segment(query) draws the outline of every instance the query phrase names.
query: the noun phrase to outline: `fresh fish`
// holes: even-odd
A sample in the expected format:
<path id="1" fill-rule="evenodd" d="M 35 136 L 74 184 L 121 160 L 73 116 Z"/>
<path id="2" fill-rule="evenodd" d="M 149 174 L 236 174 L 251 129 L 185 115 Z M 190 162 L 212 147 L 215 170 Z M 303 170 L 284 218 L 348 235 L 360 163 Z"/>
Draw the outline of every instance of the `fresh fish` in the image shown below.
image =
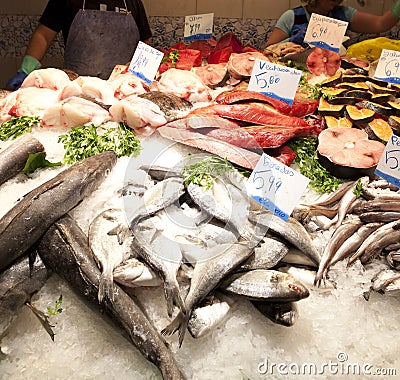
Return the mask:
<path id="1" fill-rule="evenodd" d="M 400 279 L 400 272 L 392 270 L 393 269 L 384 269 L 377 273 L 371 280 L 373 284 L 370 289 L 376 291 L 380 292 L 385 291 L 386 288 L 392 283 Z"/>
<path id="2" fill-rule="evenodd" d="M 269 236 L 265 236 L 260 243 L 260 245 L 255 248 L 253 253 L 238 269 L 238 271 L 249 271 L 257 269 L 269 269 L 273 267 L 281 261 L 286 255 L 289 251 L 289 247 L 282 241 L 275 237 Z"/>
<path id="3" fill-rule="evenodd" d="M 179 344 L 182 345 L 183 340 L 187 326 L 193 310 L 204 298 L 218 286 L 223 279 L 250 256 L 252 251 L 252 246 L 244 243 L 237 243 L 233 244 L 225 244 L 210 248 L 205 254 L 205 259 L 196 263 L 192 276 L 190 290 L 185 300 L 186 313 L 180 312 L 170 324 L 162 330 L 162 335 L 170 335 L 179 330 Z"/>
<path id="4" fill-rule="evenodd" d="M 131 214 L 127 216 L 132 230 L 140 220 L 141 220 L 153 214 L 178 200 L 184 192 L 183 178 L 172 177 L 174 178 L 168 178 L 158 183 L 146 191 L 143 196 L 139 205 L 137 205 L 135 209 L 130 212 Z"/>
<path id="5" fill-rule="evenodd" d="M 383 197 L 376 198 L 372 200 L 364 201 L 360 203 L 353 209 L 353 213 L 359 214 L 367 212 L 382 211 L 395 212 L 400 213 L 400 194 L 396 194 L 397 196 L 397 200 L 394 199 L 393 196 L 389 197 Z"/>
<path id="6" fill-rule="evenodd" d="M 309 297 L 309 291 L 305 285 L 288 274 L 273 270 L 255 270 L 253 271 L 234 274 L 225 279 L 220 288 L 230 294 L 243 296 L 251 300 L 256 301 L 283 302 L 290 302 L 300 300 Z"/>
<path id="7" fill-rule="evenodd" d="M 51 271 L 47 269 L 39 256 L 35 255 L 33 263 L 30 263 L 30 257 L 24 256 L 20 258 L 8 268 L 0 274 L 0 341 L 5 334 L 12 322 L 17 316 L 19 311 L 31 298 L 33 294 L 40 290 L 50 275 Z"/>
<path id="8" fill-rule="evenodd" d="M 314 269 L 310 269 L 306 267 L 301 267 L 290 265 L 286 265 L 282 266 L 279 266 L 278 271 L 289 274 L 296 279 L 308 287 L 313 287 L 316 274 L 316 272 Z M 332 281 L 326 280 L 324 282 L 324 289 L 328 290 L 337 287 Z"/>
<path id="9" fill-rule="evenodd" d="M 249 219 L 256 223 L 269 227 L 271 231 L 285 239 L 303 252 L 316 264 L 318 265 L 320 261 L 320 255 L 313 243 L 309 233 L 305 230 L 304 226 L 295 219 L 291 217 L 285 222 L 280 218 L 265 209 L 258 212 L 250 213 Z"/>
<path id="10" fill-rule="evenodd" d="M 289 327 L 293 326 L 297 319 L 299 315 L 297 306 L 295 302 L 288 302 L 280 303 L 270 302 L 256 301 L 252 301 L 252 303 L 262 314 L 268 318 L 273 322 L 284 326 Z"/>
<path id="11" fill-rule="evenodd" d="M 101 273 L 94 260 L 87 241 L 87 237 L 72 218 L 66 216 L 57 221 L 46 233 L 40 241 L 38 248 L 39 253 L 45 263 L 63 278 L 76 290 L 99 307 L 98 298 L 98 290 L 100 282 Z M 110 299 L 105 299 L 102 305 L 118 324 L 128 335 L 133 343 L 145 357 L 159 368 L 165 380 L 182 380 L 186 378 L 180 370 L 170 350 L 151 322 L 147 318 L 131 297 L 116 284 L 113 286 L 114 294 Z"/>
<path id="12" fill-rule="evenodd" d="M 136 196 L 142 196 L 146 190 L 155 185 L 151 178 L 146 171 L 138 169 L 140 170 L 129 170 L 129 179 L 124 184 L 122 188 L 119 192 L 121 196 L 125 197 Z"/>
<path id="13" fill-rule="evenodd" d="M 330 219 L 332 219 L 337 215 L 338 211 L 338 205 L 331 206 L 331 207 L 315 205 L 305 206 L 307 205 L 299 205 L 294 208 L 292 215 L 295 219 L 308 221 L 311 217 L 320 216 L 324 216 Z"/>
<path id="14" fill-rule="evenodd" d="M 376 249 L 382 249 L 388 245 L 392 243 L 397 242 L 400 238 L 394 239 L 391 237 L 394 235 L 398 236 L 399 229 L 393 229 L 398 227 L 399 221 L 395 221 L 390 223 L 385 224 L 377 229 L 368 236 L 354 254 L 350 258 L 347 265 L 351 265 L 354 261 L 362 256 L 367 252 L 368 252 L 367 256 L 364 256 L 364 263 L 368 255 L 368 259 L 377 252 Z M 384 242 L 387 245 L 383 245 Z"/>
<path id="15" fill-rule="evenodd" d="M 192 103 L 173 94 L 168 94 L 163 92 L 157 91 L 150 91 L 137 96 L 149 100 L 157 105 L 161 110 L 164 113 L 165 117 L 168 122 L 184 116 L 189 112 L 192 107 Z"/>
<path id="16" fill-rule="evenodd" d="M 393 292 L 397 292 L 396 293 L 400 291 L 400 278 L 397 278 L 388 284 L 384 290 L 385 293 Z"/>
<path id="17" fill-rule="evenodd" d="M 167 312 L 171 318 L 173 311 L 173 305 L 175 304 L 180 308 L 181 312 L 185 312 L 185 304 L 181 295 L 177 278 L 177 274 L 182 261 L 182 254 L 178 243 L 166 237 L 155 227 L 153 218 L 149 218 L 136 225 L 133 230 L 134 236 L 132 245 L 139 255 L 157 274 L 163 281 L 164 291 L 167 304 Z"/>
<path id="18" fill-rule="evenodd" d="M 337 228 L 335 230 L 333 234 L 330 238 L 327 245 L 325 247 L 321 260 L 317 273 L 315 277 L 314 284 L 319 285 L 321 284 L 321 280 L 325 281 L 327 273 L 328 268 L 332 260 L 334 255 L 344 242 L 354 234 L 362 225 L 362 221 L 358 218 L 355 218 L 343 223 Z"/>
<path id="19" fill-rule="evenodd" d="M 181 172 L 180 170 L 176 170 L 176 168 L 165 167 L 159 165 L 151 164 L 149 165 L 142 165 L 141 164 L 140 169 L 144 171 L 150 175 L 150 177 L 158 181 L 161 181 L 168 178 L 175 177 L 181 177 Z"/>
<path id="20" fill-rule="evenodd" d="M 30 154 L 41 152 L 45 150 L 42 144 L 35 138 L 30 134 L 25 134 L 19 138 L 8 147 L 0 151 L 0 185 L 16 175 L 23 169 Z"/>
<path id="21" fill-rule="evenodd" d="M 329 267 L 346 258 L 353 254 L 360 246 L 367 237 L 371 235 L 371 233 L 383 225 L 383 223 L 369 223 L 364 225 L 363 225 L 351 236 L 347 239 L 343 243 L 338 249 L 335 253 L 330 263 Z"/>
<path id="22" fill-rule="evenodd" d="M 383 179 L 381 179 L 377 180 L 371 181 L 369 185 L 368 186 L 372 188 L 385 189 L 389 189 L 393 191 L 398 191 L 399 189 L 398 187 Z"/>
<path id="23" fill-rule="evenodd" d="M 392 222 L 398 220 L 400 220 L 400 212 L 380 211 L 373 211 L 369 212 L 366 212 L 359 214 L 359 219 L 365 223 L 371 223 L 378 222 L 387 223 Z"/>
<path id="24" fill-rule="evenodd" d="M 86 159 L 69 167 L 50 180 L 31 191 L 0 219 L 0 271 L 7 267 L 10 263 L 26 252 L 43 234 L 52 223 L 72 209 L 86 196 L 92 193 L 98 186 L 108 172 L 116 164 L 116 155 L 112 152 L 105 152 Z"/>
<path id="25" fill-rule="evenodd" d="M 199 306 L 194 309 L 188 324 L 188 330 L 192 337 L 196 339 L 207 335 L 211 332 L 226 319 L 231 309 L 230 303 L 223 299 L 228 297 L 219 295 L 217 296 L 213 295 L 202 301 Z"/>
<path id="26" fill-rule="evenodd" d="M 145 264 L 135 258 L 131 258 L 126 260 L 115 268 L 113 274 L 114 280 L 120 284 L 128 287 L 147 286 L 160 286 L 162 283 L 161 279 Z"/>
<path id="27" fill-rule="evenodd" d="M 398 250 L 396 251 L 392 251 L 387 254 L 386 258 L 388 263 L 389 263 L 390 267 L 396 270 L 400 270 L 400 251 Z"/>
<path id="28" fill-rule="evenodd" d="M 104 299 L 106 297 L 112 297 L 114 293 L 113 288 L 113 272 L 115 268 L 129 256 L 128 250 L 126 247 L 127 243 L 121 245 L 118 241 L 118 237 L 108 234 L 112 231 L 122 218 L 122 210 L 114 209 L 107 209 L 94 218 L 89 226 L 88 237 L 89 245 L 93 253 L 95 259 L 101 270 L 101 276 L 99 286 L 99 292 L 98 297 L 100 304 Z"/>
<path id="29" fill-rule="evenodd" d="M 291 248 L 287 254 L 282 258 L 281 262 L 287 264 L 304 266 L 313 268 L 314 267 L 318 267 L 318 265 L 307 256 L 300 250 L 295 248 Z"/>

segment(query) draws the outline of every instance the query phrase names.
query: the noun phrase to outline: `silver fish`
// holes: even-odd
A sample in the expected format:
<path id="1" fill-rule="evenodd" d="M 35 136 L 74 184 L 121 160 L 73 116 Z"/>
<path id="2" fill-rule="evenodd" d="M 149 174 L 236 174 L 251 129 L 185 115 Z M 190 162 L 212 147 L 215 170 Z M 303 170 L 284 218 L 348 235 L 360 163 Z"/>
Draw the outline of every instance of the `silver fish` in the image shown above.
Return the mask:
<path id="1" fill-rule="evenodd" d="M 387 287 L 391 283 L 400 279 L 400 272 L 392 270 L 393 269 L 384 269 L 377 273 L 371 280 L 373 284 L 371 287 L 371 290 L 378 291 L 384 291 Z"/>
<path id="2" fill-rule="evenodd" d="M 46 233 L 40 241 L 38 247 L 39 254 L 47 265 L 64 279 L 77 291 L 98 306 L 98 291 L 101 273 L 95 262 L 87 241 L 87 237 L 72 218 L 66 216 L 57 221 Z M 113 288 L 114 294 L 110 299 L 106 299 L 102 306 L 126 333 L 145 358 L 155 364 L 161 372 L 164 380 L 184 380 L 185 376 L 181 372 L 170 350 L 156 329 L 146 316 L 129 295 L 123 291 L 116 283 Z"/>
<path id="3" fill-rule="evenodd" d="M 336 229 L 325 247 L 321 260 L 317 273 L 315 277 L 314 284 L 319 286 L 322 280 L 325 281 L 327 273 L 328 268 L 332 260 L 334 255 L 344 242 L 356 232 L 362 225 L 362 221 L 358 218 L 354 218 L 343 223 Z"/>
<path id="4" fill-rule="evenodd" d="M 365 223 L 381 222 L 386 223 L 392 222 L 398 220 L 400 220 L 400 212 L 380 211 L 374 211 L 370 212 L 366 212 L 359 214 L 359 218 Z"/>
<path id="5" fill-rule="evenodd" d="M 131 258 L 126 260 L 115 268 L 113 272 L 114 281 L 118 282 L 119 284 L 124 285 L 128 287 L 147 286 L 160 286 L 162 283 L 161 279 L 145 264 L 135 258 Z"/>
<path id="6" fill-rule="evenodd" d="M 51 271 L 46 268 L 40 257 L 36 255 L 33 263 L 30 263 L 30 259 L 27 255 L 20 258 L 8 268 L 0 274 L 0 341 L 5 334 L 12 322 L 17 316 L 19 311 L 31 298 L 33 294 L 40 290 L 50 275 Z"/>
<path id="7" fill-rule="evenodd" d="M 288 302 L 296 301 L 309 297 L 309 291 L 304 284 L 297 280 L 292 276 L 288 274 L 273 270 L 255 270 L 250 272 L 238 273 L 229 276 L 221 285 L 221 289 L 231 294 L 243 296 L 251 300 L 255 301 Z"/>
<path id="8" fill-rule="evenodd" d="M 164 166 L 162 166 L 154 164 L 149 164 L 151 165 L 142 165 L 138 168 L 146 172 L 152 178 L 158 181 L 161 181 L 168 178 L 175 177 L 181 177 L 181 168 L 176 167 L 172 168 Z"/>
<path id="9" fill-rule="evenodd" d="M 313 268 L 314 267 L 318 267 L 318 265 L 307 256 L 301 250 L 293 248 L 291 248 L 287 254 L 282 258 L 281 262 L 287 264 L 304 266 Z"/>
<path id="10" fill-rule="evenodd" d="M 400 194 L 396 194 L 398 195 L 397 200 L 389 197 L 377 198 L 368 201 L 364 201 L 358 204 L 352 211 L 353 213 L 358 214 L 364 213 L 366 212 L 381 211 L 395 212 L 400 213 Z"/>
<path id="11" fill-rule="evenodd" d="M 88 158 L 69 167 L 50 180 L 31 191 L 0 219 L 0 271 L 25 252 L 39 239 L 52 223 L 72 209 L 86 196 L 92 193 L 100 184 L 108 172 L 116 164 L 116 155 L 112 152 L 105 152 Z"/>
<path id="12" fill-rule="evenodd" d="M 182 254 L 178 243 L 164 236 L 156 227 L 153 220 L 155 218 L 149 218 L 136 225 L 133 230 L 134 236 L 132 245 L 136 250 L 141 258 L 152 268 L 163 281 L 164 291 L 167 304 L 167 311 L 169 316 L 172 316 L 174 303 L 179 307 L 182 312 L 185 312 L 185 304 L 181 295 L 177 278 L 177 274 L 182 261 Z"/>
<path id="13" fill-rule="evenodd" d="M 101 304 L 105 297 L 112 297 L 114 293 L 113 288 L 113 274 L 114 268 L 118 266 L 129 254 L 126 245 L 119 244 L 117 237 L 108 234 L 112 231 L 119 222 L 122 217 L 122 211 L 117 209 L 107 209 L 94 218 L 89 226 L 88 237 L 89 245 L 94 255 L 94 257 L 101 270 L 101 276 L 99 286 L 99 290 L 98 299 Z"/>
<path id="14" fill-rule="evenodd" d="M 42 144 L 31 134 L 25 134 L 17 139 L 11 145 L 4 149 L 0 150 L 0 185 L 2 184 L 22 171 L 30 154 L 41 152 L 45 150 Z"/>
<path id="15" fill-rule="evenodd" d="M 205 297 L 217 287 L 224 278 L 251 255 L 252 249 L 251 244 L 239 243 L 232 244 L 225 244 L 208 249 L 205 254 L 206 259 L 203 261 L 198 261 L 194 268 L 189 292 L 185 300 L 186 313 L 180 312 L 170 324 L 162 330 L 162 335 L 170 335 L 179 330 L 179 344 L 182 345 L 183 340 L 187 326 L 193 310 Z"/>
<path id="16" fill-rule="evenodd" d="M 293 326 L 298 318 L 299 315 L 297 306 L 295 302 L 281 303 L 270 302 L 256 301 L 252 301 L 252 303 L 262 314 L 268 318 L 273 322 L 284 326 L 289 327 Z"/>

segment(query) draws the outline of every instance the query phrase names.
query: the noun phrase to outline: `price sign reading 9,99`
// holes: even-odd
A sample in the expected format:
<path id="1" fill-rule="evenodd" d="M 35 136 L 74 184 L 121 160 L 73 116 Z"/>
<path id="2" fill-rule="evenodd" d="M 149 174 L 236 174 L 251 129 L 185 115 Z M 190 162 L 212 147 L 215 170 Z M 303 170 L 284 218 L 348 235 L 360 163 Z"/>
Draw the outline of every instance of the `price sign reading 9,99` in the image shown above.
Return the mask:
<path id="1" fill-rule="evenodd" d="M 400 84 L 400 52 L 391 50 L 383 49 L 374 75 L 375 78 L 381 80 L 394 84 Z"/>
<path id="2" fill-rule="evenodd" d="M 385 150 L 382 155 L 377 167 L 375 173 L 389 182 L 400 188 L 400 137 L 393 134 L 387 143 Z"/>
<path id="3" fill-rule="evenodd" d="M 213 22 L 214 16 L 213 12 L 208 14 L 203 14 L 187 16 L 185 17 L 184 36 L 184 41 L 203 40 L 211 39 L 213 31 Z"/>
<path id="4" fill-rule="evenodd" d="M 309 179 L 287 166 L 283 164 L 267 154 L 263 154 L 251 175 L 246 183 L 246 190 L 247 194 L 281 218 L 286 221 L 299 201 L 302 195 L 306 189 L 309 182 Z"/>
<path id="5" fill-rule="evenodd" d="M 248 87 L 248 91 L 257 91 L 271 97 L 285 102 L 292 105 L 302 73 L 301 71 L 281 65 L 278 65 L 265 60 L 256 59 Z"/>

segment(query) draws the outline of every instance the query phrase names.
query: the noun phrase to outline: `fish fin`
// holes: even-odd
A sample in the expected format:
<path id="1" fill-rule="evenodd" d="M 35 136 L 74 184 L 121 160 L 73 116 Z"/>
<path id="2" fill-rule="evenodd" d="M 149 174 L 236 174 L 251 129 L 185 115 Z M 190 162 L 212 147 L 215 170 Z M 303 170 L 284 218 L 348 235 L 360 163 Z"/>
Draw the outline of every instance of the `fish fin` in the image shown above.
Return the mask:
<path id="1" fill-rule="evenodd" d="M 162 328 L 161 333 L 163 336 L 172 335 L 177 331 L 179 330 L 181 325 L 183 321 L 184 315 L 182 312 L 179 312 L 169 325 L 167 325 L 163 330 Z"/>
<path id="2" fill-rule="evenodd" d="M 54 338 L 55 334 L 53 330 L 55 326 L 50 324 L 50 322 L 48 316 L 34 306 L 32 305 L 30 301 L 29 301 L 25 303 L 37 318 L 45 330 L 49 335 L 52 341 L 54 342 Z"/>
<path id="3" fill-rule="evenodd" d="M 164 283 L 164 288 L 165 296 L 167 303 L 167 307 L 168 317 L 172 317 L 173 312 L 174 308 L 174 304 L 177 305 L 182 312 L 185 313 L 186 308 L 179 289 L 179 285 L 174 283 L 167 284 L 167 282 Z"/>
<path id="4" fill-rule="evenodd" d="M 117 236 L 118 242 L 121 246 L 127 238 L 131 235 L 131 232 L 129 228 L 128 227 L 121 224 L 120 224 L 118 225 L 110 230 L 110 231 L 106 234 L 111 236 L 115 235 Z"/>
<path id="5" fill-rule="evenodd" d="M 178 334 L 179 338 L 179 347 L 183 346 L 182 345 L 185 333 L 188 326 L 191 314 L 191 312 L 186 312 L 188 313 L 183 314 L 183 317 L 181 325 L 180 325 Z"/>

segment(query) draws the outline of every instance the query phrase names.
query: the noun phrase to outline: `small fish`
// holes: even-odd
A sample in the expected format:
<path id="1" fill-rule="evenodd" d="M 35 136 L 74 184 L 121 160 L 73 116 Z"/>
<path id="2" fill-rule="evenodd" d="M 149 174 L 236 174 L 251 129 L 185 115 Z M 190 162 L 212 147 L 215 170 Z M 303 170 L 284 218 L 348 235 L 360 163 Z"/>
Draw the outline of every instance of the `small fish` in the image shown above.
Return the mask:
<path id="1" fill-rule="evenodd" d="M 399 280 L 400 278 L 400 272 L 392 270 L 393 269 L 384 269 L 377 273 L 371 280 L 373 284 L 370 289 L 379 292 L 384 292 L 388 285 L 389 285 L 395 281 Z"/>
<path id="2" fill-rule="evenodd" d="M 265 316 L 275 323 L 283 326 L 290 327 L 294 325 L 299 315 L 297 306 L 295 302 L 288 302 L 280 303 L 270 302 L 256 301 L 252 301 L 252 304 Z"/>
<path id="3" fill-rule="evenodd" d="M 392 251 L 388 253 L 386 257 L 387 261 L 391 268 L 395 269 L 396 270 L 400 270 L 400 251 L 398 250 L 396 251 Z"/>
<path id="4" fill-rule="evenodd" d="M 120 284 L 128 287 L 151 286 L 160 286 L 162 283 L 161 279 L 146 265 L 142 262 L 135 258 L 131 258 L 126 260 L 114 268 L 113 275 L 114 280 Z"/>
<path id="5" fill-rule="evenodd" d="M 120 245 L 117 238 L 109 234 L 122 217 L 122 211 L 117 209 L 107 209 L 94 218 L 89 227 L 88 235 L 89 245 L 92 251 L 96 261 L 101 269 L 102 274 L 100 279 L 98 299 L 101 304 L 106 296 L 108 298 L 113 297 L 113 274 L 114 268 L 118 266 L 129 254 L 124 245 Z"/>
<path id="6" fill-rule="evenodd" d="M 254 301 L 289 302 L 296 301 L 309 297 L 309 291 L 304 284 L 297 280 L 291 275 L 274 270 L 254 270 L 249 272 L 237 273 L 230 276 L 223 282 L 220 288 L 225 291 L 231 294 L 243 296 Z"/>
<path id="7" fill-rule="evenodd" d="M 393 196 L 389 197 L 376 198 L 372 200 L 366 200 L 360 203 L 355 207 L 353 208 L 352 212 L 356 214 L 361 214 L 361 213 L 378 211 L 383 212 L 383 211 L 390 212 L 395 212 L 400 213 L 400 194 L 396 194 L 398 195 L 397 199 L 393 199 Z"/>
<path id="8" fill-rule="evenodd" d="M 370 212 L 364 212 L 360 214 L 359 215 L 360 220 L 366 223 L 380 222 L 387 223 L 392 222 L 398 220 L 400 220 L 400 212 L 380 211 L 372 211 Z"/>

